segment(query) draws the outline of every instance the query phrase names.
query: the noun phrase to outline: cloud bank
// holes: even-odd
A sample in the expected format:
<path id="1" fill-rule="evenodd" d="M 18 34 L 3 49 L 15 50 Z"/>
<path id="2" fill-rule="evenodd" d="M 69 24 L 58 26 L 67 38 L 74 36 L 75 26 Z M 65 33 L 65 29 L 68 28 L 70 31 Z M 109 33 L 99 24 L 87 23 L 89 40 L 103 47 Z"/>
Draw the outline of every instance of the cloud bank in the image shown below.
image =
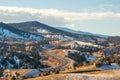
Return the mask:
<path id="1" fill-rule="evenodd" d="M 74 22 L 78 22 L 82 20 L 94 20 L 109 19 L 120 19 L 120 13 L 110 12 L 73 12 L 61 10 L 53 9 L 40 9 L 28 8 L 12 7 L 0 6 L 0 21 L 9 22 L 18 22 L 22 21 L 37 20 L 41 22 L 44 22 L 54 26 L 61 26 L 70 25 L 70 27 L 74 27 L 74 25 L 75 27 Z"/>

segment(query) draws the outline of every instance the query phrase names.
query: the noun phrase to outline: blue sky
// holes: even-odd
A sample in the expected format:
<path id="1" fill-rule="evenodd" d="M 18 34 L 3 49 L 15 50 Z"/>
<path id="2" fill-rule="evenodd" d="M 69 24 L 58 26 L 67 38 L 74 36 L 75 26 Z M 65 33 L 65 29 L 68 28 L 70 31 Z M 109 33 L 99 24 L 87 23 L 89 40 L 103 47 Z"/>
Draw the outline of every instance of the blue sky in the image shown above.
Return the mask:
<path id="1" fill-rule="evenodd" d="M 65 27 L 73 29 L 82 31 L 86 31 L 94 33 L 104 34 L 109 35 L 116 35 L 120 36 L 120 4 L 120 0 L 0 0 L 0 21 L 5 22 L 19 22 L 23 21 L 36 20 L 47 24 L 56 27 Z"/>

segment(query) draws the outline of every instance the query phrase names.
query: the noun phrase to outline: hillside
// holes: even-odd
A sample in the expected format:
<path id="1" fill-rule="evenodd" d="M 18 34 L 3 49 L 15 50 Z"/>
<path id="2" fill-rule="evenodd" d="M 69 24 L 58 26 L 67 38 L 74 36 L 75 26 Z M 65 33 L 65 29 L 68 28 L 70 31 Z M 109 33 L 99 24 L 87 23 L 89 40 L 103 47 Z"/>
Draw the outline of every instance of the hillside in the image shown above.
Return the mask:
<path id="1" fill-rule="evenodd" d="M 38 33 L 36 34 L 40 33 L 45 34 L 47 33 L 52 34 L 61 34 L 73 37 L 77 37 L 80 35 L 72 33 L 61 30 L 55 28 L 45 24 L 35 21 L 29 21 L 29 22 L 15 23 L 10 23 L 9 25 L 19 29 L 19 30 L 23 30 L 27 32 L 34 33 Z"/>
<path id="2" fill-rule="evenodd" d="M 43 37 L 40 35 L 34 34 L 27 32 L 26 32 L 22 30 L 17 29 L 6 24 L 1 22 L 0 25 L 0 38 L 19 38 L 30 39 L 41 40 Z"/>

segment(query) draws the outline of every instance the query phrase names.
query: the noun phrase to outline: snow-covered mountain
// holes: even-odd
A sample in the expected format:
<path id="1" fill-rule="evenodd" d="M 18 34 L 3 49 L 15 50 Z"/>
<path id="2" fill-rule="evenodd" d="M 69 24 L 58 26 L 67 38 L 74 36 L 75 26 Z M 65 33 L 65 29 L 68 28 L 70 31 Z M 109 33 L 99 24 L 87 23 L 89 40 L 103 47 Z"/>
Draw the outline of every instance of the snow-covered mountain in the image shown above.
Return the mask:
<path id="1" fill-rule="evenodd" d="M 59 28 L 53 27 L 37 21 L 27 21 L 29 22 L 14 23 L 9 23 L 7 24 L 17 29 L 27 32 L 37 34 L 41 34 L 43 36 L 49 38 L 47 37 L 52 38 L 58 39 L 55 37 L 58 36 L 62 36 L 65 37 L 63 36 L 71 37 L 71 38 L 80 40 L 84 41 L 88 41 L 88 42 L 92 40 L 95 40 L 97 38 L 105 38 L 107 37 L 103 35 L 99 35 L 86 32 L 75 31 L 67 28 Z"/>
<path id="2" fill-rule="evenodd" d="M 85 35 L 96 36 L 104 38 L 105 38 L 109 37 L 107 35 L 95 34 L 89 32 L 79 31 L 74 30 L 67 28 L 63 27 L 59 27 L 56 29 L 58 29 L 69 32 L 78 34 Z"/>
<path id="3" fill-rule="evenodd" d="M 0 38 L 20 38 L 24 39 L 28 40 L 26 39 L 40 40 L 43 38 L 41 35 L 34 34 L 20 30 L 17 29 L 6 24 L 1 22 L 0 25 Z"/>
<path id="4" fill-rule="evenodd" d="M 37 21 L 31 21 L 27 22 L 15 23 L 11 23 L 7 24 L 9 25 L 20 30 L 21 30 L 32 33 L 39 34 L 52 34 L 53 35 L 58 34 L 72 37 L 78 37 L 79 35 L 74 33 L 63 31 L 65 30 L 61 30 L 51 26 L 41 23 Z"/>

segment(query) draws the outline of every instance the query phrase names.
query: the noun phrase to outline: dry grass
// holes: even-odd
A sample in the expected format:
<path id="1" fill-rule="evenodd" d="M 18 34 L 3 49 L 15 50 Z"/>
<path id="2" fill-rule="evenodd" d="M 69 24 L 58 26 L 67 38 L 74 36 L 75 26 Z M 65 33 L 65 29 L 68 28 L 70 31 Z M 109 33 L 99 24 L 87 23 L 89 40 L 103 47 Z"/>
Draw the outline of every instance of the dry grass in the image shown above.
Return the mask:
<path id="1" fill-rule="evenodd" d="M 76 41 L 72 40 L 74 41 L 63 42 L 65 43 L 60 42 L 60 45 L 64 47 L 67 47 L 74 43 Z"/>
<path id="2" fill-rule="evenodd" d="M 62 57 L 66 57 L 65 56 L 68 50 L 64 49 L 55 49 L 53 50 L 49 50 L 50 53 L 53 53 Z"/>
<path id="3" fill-rule="evenodd" d="M 16 72 L 22 76 L 23 75 L 30 71 L 32 69 L 11 69 L 8 71 L 9 70 L 4 70 L 5 74 L 6 72 L 6 77 L 4 79 L 0 79 L 1 80 L 12 80 L 12 77 L 15 75 L 12 73 L 16 73 Z"/>
<path id="4" fill-rule="evenodd" d="M 47 58 L 49 60 L 42 61 L 41 60 L 42 64 L 50 66 L 54 66 L 59 65 L 59 63 L 56 59 L 52 57 L 47 55 L 48 54 L 41 54 L 41 56 L 43 56 Z"/>
<path id="5" fill-rule="evenodd" d="M 86 73 L 80 74 L 82 73 L 76 73 L 62 74 L 56 74 L 47 76 L 34 78 L 28 79 L 25 80 L 120 80 L 120 75 L 119 77 L 120 71 L 120 70 L 108 70 L 106 71 L 99 71 L 90 73 Z"/>
<path id="6" fill-rule="evenodd" d="M 21 75 L 22 75 L 30 71 L 32 69 L 10 69 L 10 72 L 16 72 Z M 3 71 L 6 72 L 6 70 Z"/>
<path id="7" fill-rule="evenodd" d="M 97 68 L 93 65 L 89 66 L 77 67 L 75 70 L 71 69 L 63 71 L 60 72 L 62 73 L 77 73 L 87 71 L 85 72 L 92 70 L 99 70 L 101 69 Z"/>
<path id="8" fill-rule="evenodd" d="M 115 75 L 115 74 L 120 72 L 120 70 L 105 70 L 103 71 L 98 71 L 92 72 L 88 72 L 88 74 L 97 74 L 100 75 L 98 74 L 102 75 L 100 74 L 104 75 L 102 74 L 106 75 L 104 74 L 109 75 Z"/>
<path id="9" fill-rule="evenodd" d="M 22 75 L 30 71 L 30 69 L 23 69 L 19 70 L 14 71 L 18 73 L 21 75 Z"/>
<path id="10" fill-rule="evenodd" d="M 59 45 L 64 47 L 68 47 L 69 46 L 73 43 L 74 43 L 74 40 L 65 42 L 61 41 L 52 41 L 52 45 L 54 46 L 58 46 Z"/>
<path id="11" fill-rule="evenodd" d="M 66 75 L 56 74 L 51 75 L 42 77 L 33 78 L 29 79 L 25 79 L 27 80 L 65 80 L 66 79 Z"/>

